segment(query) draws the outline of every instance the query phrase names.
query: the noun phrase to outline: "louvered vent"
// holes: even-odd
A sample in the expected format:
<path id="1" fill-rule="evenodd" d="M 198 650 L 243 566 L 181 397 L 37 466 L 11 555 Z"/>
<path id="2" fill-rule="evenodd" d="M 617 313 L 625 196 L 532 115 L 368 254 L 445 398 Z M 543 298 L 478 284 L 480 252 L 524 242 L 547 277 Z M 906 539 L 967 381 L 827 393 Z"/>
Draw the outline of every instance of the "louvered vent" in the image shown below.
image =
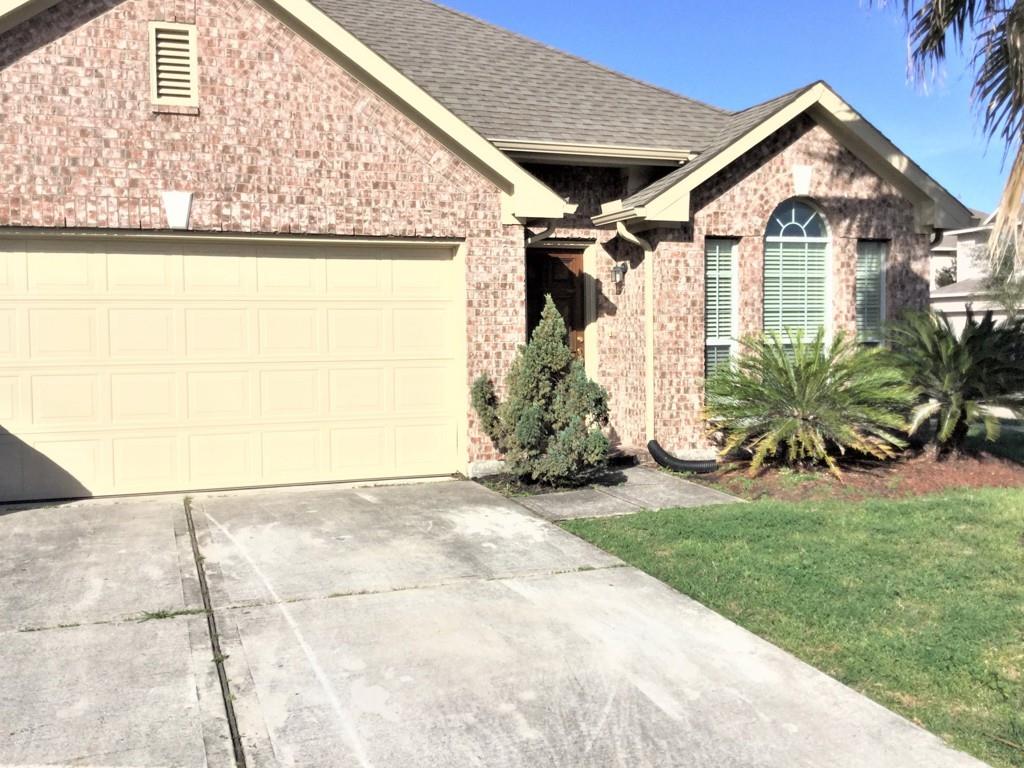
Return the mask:
<path id="1" fill-rule="evenodd" d="M 196 31 L 195 26 L 169 23 L 154 23 L 150 25 L 152 101 L 159 105 L 198 106 Z"/>

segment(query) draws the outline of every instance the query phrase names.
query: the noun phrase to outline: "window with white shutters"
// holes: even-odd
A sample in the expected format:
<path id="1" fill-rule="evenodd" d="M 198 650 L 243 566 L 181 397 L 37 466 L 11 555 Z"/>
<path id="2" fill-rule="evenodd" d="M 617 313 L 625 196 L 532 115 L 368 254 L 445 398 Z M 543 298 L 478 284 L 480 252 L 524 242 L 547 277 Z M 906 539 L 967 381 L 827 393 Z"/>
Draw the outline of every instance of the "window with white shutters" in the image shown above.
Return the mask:
<path id="1" fill-rule="evenodd" d="M 788 332 L 804 331 L 805 336 L 812 336 L 827 323 L 828 306 L 827 287 L 828 234 L 822 215 L 805 202 L 792 200 L 784 203 L 772 214 L 766 233 L 764 253 L 764 292 L 763 319 L 765 331 L 779 333 L 785 340 Z"/>
<path id="2" fill-rule="evenodd" d="M 733 239 L 707 238 L 705 242 L 705 368 L 706 376 L 710 376 L 718 366 L 729 360 L 735 332 L 736 290 L 737 275 L 736 270 L 737 241 Z"/>
<path id="3" fill-rule="evenodd" d="M 151 100 L 158 105 L 193 107 L 198 106 L 198 69 L 195 26 L 165 22 L 154 22 L 150 24 L 151 82 Z"/>
<path id="4" fill-rule="evenodd" d="M 861 240 L 857 245 L 856 286 L 856 316 L 858 340 L 866 344 L 877 344 L 882 341 L 885 312 L 885 273 L 886 243 L 882 241 Z"/>

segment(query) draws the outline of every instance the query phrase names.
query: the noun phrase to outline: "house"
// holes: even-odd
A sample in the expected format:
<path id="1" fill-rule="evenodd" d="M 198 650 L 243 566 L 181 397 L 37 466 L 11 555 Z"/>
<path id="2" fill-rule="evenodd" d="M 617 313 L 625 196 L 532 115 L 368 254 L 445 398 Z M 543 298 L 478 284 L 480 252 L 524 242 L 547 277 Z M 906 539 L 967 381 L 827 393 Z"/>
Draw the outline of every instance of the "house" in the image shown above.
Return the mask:
<path id="1" fill-rule="evenodd" d="M 990 261 L 988 243 L 993 229 L 995 214 L 987 214 L 972 209 L 972 223 L 970 227 L 945 232 L 939 244 L 932 248 L 932 287 L 930 297 L 930 308 L 947 316 L 953 328 L 959 333 L 966 324 L 968 311 L 972 311 L 977 315 L 992 309 L 996 321 L 1005 319 L 1007 315 L 1005 308 L 992 298 L 985 288 L 989 278 Z M 940 285 L 935 281 L 941 270 L 946 270 L 953 282 Z"/>
<path id="2" fill-rule="evenodd" d="M 967 227 L 971 214 L 822 81 L 732 113 L 630 78 L 423 0 L 4 0 L 0 5 L 0 402 L 0 497 L 6 500 L 482 472 L 499 460 L 468 407 L 468 384 L 483 372 L 502 378 L 534 319 L 541 296 L 552 294 L 569 322 L 572 346 L 611 395 L 613 440 L 620 446 L 643 446 L 651 437 L 678 454 L 707 447 L 701 416 L 705 371 L 730 353 L 738 336 L 769 328 L 828 326 L 873 340 L 884 317 L 928 301 L 930 239 L 937 231 Z"/>
<path id="3" fill-rule="evenodd" d="M 971 220 L 970 227 L 943 232 L 940 240 L 931 247 L 931 290 L 936 290 L 959 280 L 982 278 L 987 276 L 988 259 L 987 246 L 995 215 L 970 208 Z"/>

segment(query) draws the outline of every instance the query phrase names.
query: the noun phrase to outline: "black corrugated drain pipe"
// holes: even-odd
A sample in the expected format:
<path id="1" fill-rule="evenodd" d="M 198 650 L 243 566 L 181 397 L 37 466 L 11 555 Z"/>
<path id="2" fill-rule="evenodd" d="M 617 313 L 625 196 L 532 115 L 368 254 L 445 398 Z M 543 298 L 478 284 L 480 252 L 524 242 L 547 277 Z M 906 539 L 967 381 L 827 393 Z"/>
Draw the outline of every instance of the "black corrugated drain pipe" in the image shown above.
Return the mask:
<path id="1" fill-rule="evenodd" d="M 650 440 L 647 446 L 649 452 L 653 459 L 661 466 L 675 471 L 699 474 L 709 474 L 720 468 L 717 459 L 699 460 L 688 460 L 680 459 L 670 454 L 661 447 L 657 440 Z"/>

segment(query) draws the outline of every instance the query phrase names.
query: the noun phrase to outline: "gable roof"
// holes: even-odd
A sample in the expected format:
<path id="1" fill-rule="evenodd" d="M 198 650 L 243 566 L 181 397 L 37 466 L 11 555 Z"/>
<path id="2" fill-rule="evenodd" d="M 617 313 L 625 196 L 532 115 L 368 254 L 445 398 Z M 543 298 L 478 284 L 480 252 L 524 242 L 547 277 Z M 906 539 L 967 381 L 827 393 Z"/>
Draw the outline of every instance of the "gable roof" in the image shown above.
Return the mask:
<path id="1" fill-rule="evenodd" d="M 606 204 L 594 219 L 598 225 L 636 220 L 667 222 L 690 221 L 690 192 L 801 114 L 808 113 L 877 174 L 894 185 L 915 204 L 919 225 L 923 230 L 932 227 L 945 229 L 969 225 L 972 213 L 888 140 L 885 136 L 842 100 L 826 82 L 818 82 L 734 114 L 726 126 L 697 158 L 627 198 Z"/>
<path id="2" fill-rule="evenodd" d="M 686 149 L 702 149 L 724 126 L 731 113 L 640 81 L 427 0 L 312 0 L 323 12 L 345 27 L 488 139 Z"/>

